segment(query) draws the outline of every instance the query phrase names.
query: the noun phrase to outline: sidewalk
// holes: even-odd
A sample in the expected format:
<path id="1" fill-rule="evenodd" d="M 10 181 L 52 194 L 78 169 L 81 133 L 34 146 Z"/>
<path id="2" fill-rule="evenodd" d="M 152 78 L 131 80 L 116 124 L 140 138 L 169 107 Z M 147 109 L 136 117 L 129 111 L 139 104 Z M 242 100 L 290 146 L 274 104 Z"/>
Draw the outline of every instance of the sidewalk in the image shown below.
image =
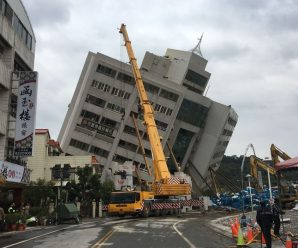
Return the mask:
<path id="1" fill-rule="evenodd" d="M 0 239 L 3 238 L 9 238 L 14 236 L 18 234 L 21 234 L 25 232 L 29 232 L 37 230 L 46 229 L 53 229 L 53 228 L 61 226 L 62 225 L 49 225 L 41 226 L 43 225 L 38 225 L 36 226 L 27 226 L 25 230 L 21 231 L 16 231 L 0 232 Z M 99 221 L 103 221 L 107 218 L 100 218 L 96 217 L 98 218 L 83 218 L 81 222 L 81 223 L 94 222 Z M 76 225 L 71 223 L 70 225 Z M 69 223 L 64 223 L 67 224 Z"/>
<path id="2" fill-rule="evenodd" d="M 236 216 L 240 220 L 242 213 L 239 214 L 223 217 L 210 221 L 210 226 L 211 224 L 212 229 L 228 237 L 232 238 L 231 228 L 229 223 L 235 219 Z M 294 234 L 298 232 L 298 217 L 297 212 L 292 212 L 295 210 L 288 210 L 288 212 L 284 217 L 284 219 L 290 219 L 290 222 L 286 223 L 284 223 L 284 227 L 285 231 L 290 231 Z M 275 248 L 284 248 L 285 246 L 282 242 L 281 240 L 273 240 L 272 238 L 272 247 Z M 250 247 L 255 248 L 260 247 L 260 243 L 259 242 L 255 242 L 247 246 Z M 255 217 L 255 211 L 252 216 L 250 212 L 245 214 L 247 217 L 251 217 L 254 221 Z M 281 233 L 283 232 L 283 228 L 281 225 Z M 235 246 L 237 242 L 235 238 Z"/>

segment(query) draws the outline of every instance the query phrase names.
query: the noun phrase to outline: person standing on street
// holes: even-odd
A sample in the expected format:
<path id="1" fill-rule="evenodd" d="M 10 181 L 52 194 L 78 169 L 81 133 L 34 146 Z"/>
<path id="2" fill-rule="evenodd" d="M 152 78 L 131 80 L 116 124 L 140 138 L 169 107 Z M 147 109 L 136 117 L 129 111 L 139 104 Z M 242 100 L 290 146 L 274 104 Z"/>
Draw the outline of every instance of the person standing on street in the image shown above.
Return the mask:
<path id="1" fill-rule="evenodd" d="M 261 203 L 260 201 L 260 206 L 257 211 L 256 220 L 260 227 L 261 227 L 261 231 L 263 234 L 266 241 L 266 248 L 272 248 L 271 232 L 270 234 L 273 222 L 273 215 L 271 207 L 267 205 L 266 204 L 263 200 Z"/>
<path id="2" fill-rule="evenodd" d="M 280 232 L 280 227 L 281 223 L 280 218 L 281 211 L 279 203 L 279 199 L 277 198 L 275 198 L 272 206 L 273 217 L 274 229 L 274 233 L 276 236 L 280 236 L 279 230 Z"/>

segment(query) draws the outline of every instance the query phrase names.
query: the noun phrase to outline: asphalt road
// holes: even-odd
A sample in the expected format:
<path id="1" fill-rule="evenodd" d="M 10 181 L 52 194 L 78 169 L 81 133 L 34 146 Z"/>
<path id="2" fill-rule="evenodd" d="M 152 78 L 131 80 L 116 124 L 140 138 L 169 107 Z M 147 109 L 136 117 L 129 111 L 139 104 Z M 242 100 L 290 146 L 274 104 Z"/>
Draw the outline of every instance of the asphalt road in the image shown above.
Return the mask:
<path id="1" fill-rule="evenodd" d="M 208 224 L 210 220 L 221 216 L 217 213 L 208 213 L 206 216 L 199 213 L 194 213 L 178 217 L 176 216 L 144 218 L 125 218 L 127 219 L 111 218 L 88 221 L 78 225 L 69 225 L 49 226 L 42 228 L 33 228 L 23 232 L 18 232 L 10 237 L 4 237 L 0 238 L 0 247 L 9 248 L 7 247 L 35 248 L 72 247 L 80 248 L 89 247 L 93 248 L 104 247 L 140 247 L 144 248 L 157 247 L 169 248 L 198 247 L 206 248 L 229 247 L 235 244 L 231 239 L 213 231 Z"/>

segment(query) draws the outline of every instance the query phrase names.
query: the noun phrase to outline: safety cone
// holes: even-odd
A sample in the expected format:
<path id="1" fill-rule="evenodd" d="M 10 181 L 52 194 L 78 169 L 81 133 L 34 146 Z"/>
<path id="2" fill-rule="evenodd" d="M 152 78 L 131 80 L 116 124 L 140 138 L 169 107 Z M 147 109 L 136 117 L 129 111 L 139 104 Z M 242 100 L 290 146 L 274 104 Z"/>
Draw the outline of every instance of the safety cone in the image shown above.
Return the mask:
<path id="1" fill-rule="evenodd" d="M 237 229 L 238 230 L 240 226 L 240 224 L 238 218 L 239 217 L 235 217 L 235 222 L 234 223 Z"/>
<path id="2" fill-rule="evenodd" d="M 291 238 L 288 234 L 286 241 L 286 248 L 292 248 L 293 247 L 292 244 L 293 246 Z"/>
<path id="3" fill-rule="evenodd" d="M 253 234 L 252 229 L 248 224 L 247 231 L 247 236 L 246 237 L 247 243 L 251 243 L 254 239 L 254 235 Z"/>
<path id="4" fill-rule="evenodd" d="M 238 231 L 235 225 L 233 224 L 231 224 L 232 237 L 238 237 Z"/>
<path id="5" fill-rule="evenodd" d="M 244 237 L 243 239 L 243 234 L 241 228 L 238 228 L 238 235 L 237 242 L 237 246 L 244 246 L 245 244 Z"/>

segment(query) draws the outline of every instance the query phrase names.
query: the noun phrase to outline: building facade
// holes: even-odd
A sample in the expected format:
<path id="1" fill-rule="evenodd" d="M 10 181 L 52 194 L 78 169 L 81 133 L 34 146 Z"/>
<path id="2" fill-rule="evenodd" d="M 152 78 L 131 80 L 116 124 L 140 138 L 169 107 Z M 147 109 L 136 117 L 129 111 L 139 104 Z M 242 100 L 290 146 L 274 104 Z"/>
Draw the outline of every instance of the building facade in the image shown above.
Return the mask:
<path id="1" fill-rule="evenodd" d="M 22 158 L 14 156 L 14 143 L 16 127 L 17 99 L 19 82 L 14 80 L 14 72 L 19 71 L 33 71 L 34 67 L 35 49 L 36 39 L 26 10 L 21 0 L 0 0 L 0 153 L 1 177 L 5 177 L 5 183 L 0 185 L 1 189 L 0 198 L 1 203 L 13 201 L 17 204 L 22 201 L 22 191 L 25 185 L 29 180 L 29 174 L 25 166 L 25 162 Z M 16 180 L 16 175 L 21 178 Z"/>
<path id="2" fill-rule="evenodd" d="M 63 170 L 63 168 L 68 167 L 69 170 L 67 178 L 64 178 L 64 184 L 69 181 L 73 180 L 76 181 L 77 177 L 75 174 L 75 169 L 78 167 L 92 166 L 94 173 L 99 171 L 97 160 L 96 160 L 95 156 L 90 155 L 80 156 L 65 156 L 60 146 L 59 142 L 51 139 L 50 134 L 48 129 L 35 129 L 34 146 L 34 152 L 32 157 L 28 157 L 27 165 L 30 170 L 30 180 L 35 182 L 40 179 L 47 181 L 53 181 L 60 185 L 60 179 L 55 177 L 55 172 L 54 170 L 57 166 Z"/>
<path id="3" fill-rule="evenodd" d="M 13 72 L 18 71 L 32 71 L 34 67 L 35 45 L 36 42 L 33 30 L 29 18 L 21 0 L 0 0 L 0 160 L 5 161 L 10 161 L 18 164 L 18 159 L 13 156 L 16 119 L 18 82 L 13 80 Z"/>
<path id="4" fill-rule="evenodd" d="M 201 187 L 210 167 L 216 169 L 220 163 L 237 122 L 237 114 L 231 107 L 213 101 L 203 95 L 206 89 L 211 74 L 206 71 L 207 60 L 193 52 L 167 49 L 165 56 L 158 56 L 148 52 L 146 53 L 141 66 L 141 70 L 146 90 L 155 112 L 156 123 L 168 160 L 169 169 L 173 172 L 175 167 L 167 149 L 166 142 L 170 144 L 180 167 L 191 175 L 195 189 Z M 89 52 L 81 75 L 60 132 L 58 139 L 63 150 L 69 155 L 79 155 L 94 154 L 102 167 L 107 168 L 114 162 L 122 163 L 126 161 L 133 161 L 141 176 L 145 180 L 150 180 L 147 174 L 141 147 L 136 134 L 137 129 L 139 130 L 146 156 L 150 162 L 151 154 L 150 145 L 145 128 L 142 124 L 142 115 L 139 111 L 138 102 L 138 96 L 130 65 L 121 62 L 103 54 Z M 132 116 L 138 116 L 136 128 Z"/>

